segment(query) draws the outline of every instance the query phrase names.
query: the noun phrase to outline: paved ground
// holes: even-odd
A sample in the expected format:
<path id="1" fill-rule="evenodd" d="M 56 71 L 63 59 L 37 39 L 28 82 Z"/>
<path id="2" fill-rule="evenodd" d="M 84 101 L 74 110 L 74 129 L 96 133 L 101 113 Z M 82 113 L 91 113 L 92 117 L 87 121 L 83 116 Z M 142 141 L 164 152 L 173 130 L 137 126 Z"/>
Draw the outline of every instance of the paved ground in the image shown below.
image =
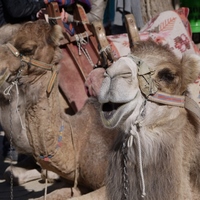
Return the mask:
<path id="1" fill-rule="evenodd" d="M 41 182 L 41 179 L 37 180 L 27 183 L 22 186 L 13 186 L 13 190 L 11 188 L 11 187 L 10 183 L 5 182 L 4 177 L 3 179 L 3 174 L 5 170 L 10 164 L 3 161 L 2 152 L 2 142 L 3 136 L 1 132 L 0 137 L 0 200 L 11 200 L 9 199 L 18 200 L 27 200 L 36 198 L 40 197 L 44 195 L 45 184 Z M 47 191 L 48 193 L 56 189 L 56 188 L 60 188 L 64 186 L 65 184 L 62 182 L 57 182 L 54 184 L 48 184 Z M 13 198 L 12 197 L 11 192 L 12 191 L 13 191 Z"/>

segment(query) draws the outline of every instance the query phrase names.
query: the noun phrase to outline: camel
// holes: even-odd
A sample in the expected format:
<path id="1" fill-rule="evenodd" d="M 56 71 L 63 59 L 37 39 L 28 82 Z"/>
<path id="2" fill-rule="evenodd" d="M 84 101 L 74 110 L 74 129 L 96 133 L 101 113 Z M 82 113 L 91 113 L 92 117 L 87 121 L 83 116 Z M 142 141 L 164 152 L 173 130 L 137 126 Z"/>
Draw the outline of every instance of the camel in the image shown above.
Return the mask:
<path id="1" fill-rule="evenodd" d="M 2 96 L 2 100 L 0 103 L 0 122 L 2 125 L 5 134 L 8 139 L 12 138 L 12 144 L 17 150 L 20 155 L 26 155 L 26 157 L 18 162 L 7 168 L 4 173 L 4 177 L 7 182 L 10 182 L 10 177 L 12 172 L 13 177 L 13 181 L 14 185 L 22 185 L 27 182 L 41 178 L 46 179 L 46 170 L 41 169 L 39 165 L 36 162 L 32 155 L 32 149 L 29 143 L 26 132 L 25 123 L 25 107 L 24 90 L 13 90 L 13 99 L 9 99 L 9 103 L 8 101 L 9 95 Z M 5 44 L 10 41 L 17 32 L 21 26 L 21 24 L 7 24 L 0 28 L 0 45 Z M 54 173 L 48 171 L 48 183 L 60 178 Z M 12 122 L 6 120 L 12 116 Z M 11 135 L 10 131 L 13 131 L 12 135 Z M 11 110 L 14 110 L 14 112 L 11 113 Z M 18 92 L 22 94 L 20 96 Z M 14 126 L 14 130 L 10 130 L 13 128 Z"/>
<path id="2" fill-rule="evenodd" d="M 12 144 L 17 150 L 19 154 L 27 155 L 27 157 L 23 160 L 14 165 L 10 166 L 5 170 L 4 175 L 5 179 L 9 182 L 10 178 L 11 171 L 13 174 L 13 181 L 15 185 L 21 185 L 32 180 L 41 178 L 41 169 L 36 163 L 32 155 L 32 149 L 29 143 L 26 132 L 25 125 L 25 108 L 23 105 L 25 100 L 23 95 L 17 95 L 16 89 L 13 92 L 13 97 L 8 103 L 8 96 L 5 97 L 1 96 L 0 107 L 0 123 L 2 124 L 6 137 L 10 140 L 11 135 L 9 131 L 13 131 L 12 138 Z M 12 25 L 11 24 L 7 24 L 0 28 L 0 44 L 6 44 L 19 29 L 21 26 L 20 24 L 16 24 Z M 11 117 L 11 109 L 16 111 L 12 113 L 13 120 L 12 121 L 12 127 L 11 127 L 11 123 L 7 119 Z M 10 128 L 14 127 L 14 131 Z M 23 93 L 23 90 L 18 92 Z M 18 97 L 18 103 L 16 100 Z"/>
<path id="3" fill-rule="evenodd" d="M 61 51 L 59 47 L 59 40 L 63 37 L 61 29 L 59 25 L 51 26 L 44 21 L 40 20 L 35 22 L 24 23 L 9 43 L 0 46 L 1 49 L 0 54 L 1 61 L 0 68 L 0 96 L 2 102 L 9 104 L 9 98 L 15 101 L 15 106 L 22 107 L 24 111 L 25 124 L 26 132 L 34 157 L 42 168 L 55 172 L 66 180 L 71 187 L 78 185 L 81 194 L 93 191 L 99 192 L 104 191 L 105 179 L 105 174 L 110 147 L 116 134 L 116 130 L 110 130 L 104 127 L 101 122 L 99 113 L 100 105 L 96 99 L 90 98 L 79 112 L 72 116 L 65 113 L 66 104 L 61 95 L 58 85 L 58 80 L 57 76 L 59 69 L 59 61 L 61 57 Z M 70 198 L 72 193 L 71 188 L 64 188 L 64 199 Z M 48 197 L 48 199 L 58 199 L 58 193 L 54 193 L 53 195 Z M 83 196 L 83 199 L 94 199 L 92 192 L 89 198 Z M 9 115 L 5 118 L 8 121 L 12 120 Z M 18 98 L 24 100 L 18 105 Z M 16 91 L 19 91 L 19 96 L 15 97 Z M 99 196 L 105 199 L 105 194 Z M 15 115 L 17 119 L 19 121 L 19 115 Z M 9 95 L 5 95 L 6 90 Z"/>
<path id="4" fill-rule="evenodd" d="M 104 160 L 107 164 L 107 159 L 110 155 L 109 147 L 112 143 L 113 139 L 116 137 L 114 135 L 119 132 L 113 129 L 113 127 L 118 126 L 118 122 L 122 123 L 130 114 L 132 110 L 129 112 L 124 114 L 124 117 L 117 115 L 116 120 L 114 126 L 112 120 L 110 120 L 112 117 L 112 113 L 111 109 L 104 119 L 104 114 L 101 113 L 104 124 L 107 128 L 102 127 L 101 122 L 99 121 L 99 113 L 98 115 L 99 108 L 94 109 L 94 103 L 98 108 L 99 104 L 93 99 L 89 100 L 81 112 L 74 116 L 70 116 L 66 115 L 63 111 L 64 106 L 61 105 L 62 103 L 60 99 L 60 94 L 57 86 L 58 86 L 56 81 L 53 88 L 50 87 L 51 91 L 46 92 L 46 87 L 44 87 L 48 85 L 50 78 L 50 74 L 43 69 L 37 68 L 37 66 L 31 66 L 30 62 L 28 68 L 26 64 L 25 65 L 23 71 L 19 73 L 19 77 L 20 83 L 18 89 L 21 91 L 25 90 L 25 94 L 27 102 L 26 106 L 26 123 L 28 138 L 32 147 L 33 147 L 34 155 L 42 166 L 46 168 L 56 172 L 66 179 L 73 182 L 75 178 L 80 185 L 84 185 L 88 190 L 94 190 L 100 188 L 99 193 L 92 193 L 91 192 L 90 199 L 105 199 L 107 198 L 104 192 L 104 188 L 100 186 L 104 185 L 104 172 L 106 169 L 106 163 L 101 172 L 97 166 L 100 167 L 105 164 L 101 162 Z M 20 59 L 17 57 L 16 59 L 14 56 L 9 50 L 7 45 L 4 46 L 0 47 L 2 51 L 1 50 L 1 55 L 5 61 L 9 62 L 10 61 L 5 59 L 5 55 L 9 55 L 9 59 L 11 58 L 15 61 L 15 66 L 6 65 L 10 67 L 6 69 L 4 64 L 0 66 L 1 84 L 0 89 L 1 87 L 1 94 L 3 94 L 4 89 L 9 85 L 8 83 L 12 82 L 15 78 L 16 73 L 18 76 L 18 70 L 20 66 Z M 68 135 L 68 139 L 74 135 L 73 139 L 74 143 L 68 142 L 72 143 L 66 148 L 71 149 L 70 153 L 75 151 L 77 153 L 75 156 L 66 154 L 65 157 L 68 163 L 63 164 L 60 156 L 61 156 L 59 152 L 63 152 L 67 149 L 62 149 L 59 142 L 61 138 L 64 140 L 64 135 Z M 46 61 L 47 58 L 42 57 L 38 58 L 37 55 L 38 51 L 31 51 L 30 46 L 34 44 L 28 42 L 28 49 L 26 45 L 26 40 L 24 44 L 18 44 L 17 46 L 20 50 L 24 54 L 29 56 L 36 53 L 33 57 L 35 59 L 41 60 L 44 62 L 50 63 L 50 61 Z M 173 88 L 170 88 L 170 90 L 166 92 L 172 92 L 176 94 L 181 94 L 181 89 L 185 89 L 188 83 L 191 83 L 196 79 L 198 70 L 194 70 L 194 73 L 191 73 L 191 77 L 187 79 L 186 85 L 182 88 L 178 88 L 177 91 L 173 91 Z M 176 58 L 169 53 L 158 59 L 158 53 L 163 48 L 157 48 L 160 50 L 155 52 L 153 59 L 150 59 L 151 63 L 153 61 L 162 62 L 165 58 L 171 60 L 169 57 Z M 94 119 L 98 119 L 93 125 L 94 126 L 89 128 L 84 126 L 84 128 L 89 129 L 85 132 L 81 129 L 81 134 L 79 133 L 81 128 L 76 126 L 78 124 L 82 124 L 86 125 L 85 121 L 93 121 Z M 59 123 L 56 122 L 63 122 L 65 128 L 68 127 L 68 132 L 66 129 L 66 134 L 62 133 L 57 133 L 59 128 L 57 125 L 57 131 L 54 125 Z M 147 49 L 144 48 L 144 57 L 147 56 L 145 59 L 148 60 L 148 49 L 150 47 L 150 55 L 154 52 L 157 47 L 156 45 L 147 45 Z M 125 124 L 126 128 L 123 124 L 123 129 L 125 129 L 125 132 L 129 132 L 131 120 L 129 117 Z M 186 113 L 187 112 L 183 109 L 179 112 L 178 108 L 175 109 L 170 107 L 166 107 L 172 111 L 177 111 L 175 115 L 177 116 L 182 113 Z M 99 99 L 101 103 L 104 102 L 104 103 L 108 100 L 104 92 L 104 94 L 99 95 Z M 191 63 L 197 65 L 195 61 L 196 57 L 191 57 L 187 63 L 186 61 L 184 66 Z M 189 121 L 191 124 L 189 128 L 187 127 L 188 130 L 192 127 L 197 129 L 195 124 L 193 120 L 193 116 L 191 116 L 191 121 Z M 133 102 L 133 106 L 137 105 L 138 101 L 140 106 L 140 102 L 144 102 L 142 97 L 140 100 L 141 94 L 135 99 L 138 100 L 137 103 Z M 166 78 L 164 75 L 164 80 L 171 80 L 172 77 L 168 72 Z M 109 194 L 114 195 L 110 191 L 113 192 L 112 187 L 109 191 L 109 183 L 111 185 L 109 180 L 113 180 L 108 178 L 108 188 Z M 94 135 L 94 129 L 98 131 L 97 124 L 99 124 L 100 129 L 99 134 Z M 121 187 L 117 188 L 117 192 L 115 191 L 119 196 L 122 195 L 121 191 Z M 23 29 L 22 33 L 27 31 L 29 34 L 28 38 L 32 36 L 30 30 Z M 50 145 L 40 139 L 45 139 L 46 135 L 49 140 Z M 99 91 L 103 93 L 104 89 L 108 89 L 108 87 L 105 88 L 105 85 L 96 93 L 97 95 Z M 90 160 L 87 155 L 91 155 L 91 148 L 90 150 L 91 145 L 94 146 L 92 150 L 93 153 Z M 17 42 L 18 35 L 12 43 L 16 47 Z M 145 104 L 145 108 L 151 105 L 155 105 L 151 102 L 147 102 L 147 104 Z M 193 190 L 198 193 L 198 187 L 194 184 Z M 88 196 L 82 195 L 83 199 L 89 200 Z M 126 72 L 121 76 L 126 78 L 128 74 Z M 87 132 L 88 133 L 87 137 L 80 135 Z M 99 181 L 99 185 L 97 180 L 100 176 L 103 181 Z M 147 111 L 157 108 L 157 103 L 154 108 L 147 109 Z M 118 134 L 123 137 L 124 130 Z M 102 142 L 101 138 L 99 141 L 96 136 L 97 135 L 104 140 Z M 93 112 L 91 112 L 92 108 L 94 110 L 94 116 L 90 116 Z M 152 130 L 154 128 L 154 124 L 151 124 L 150 127 Z M 195 170 L 191 177 L 196 177 Z M 50 115 L 44 114 L 48 112 L 47 111 L 54 114 Z M 138 106 L 134 113 L 138 114 Z M 124 93 L 124 89 L 121 94 L 133 94 L 131 93 Z M 47 120 L 51 120 L 51 123 L 46 124 Z M 60 100 L 53 101 L 52 99 L 56 99 L 55 96 Z M 112 65 L 115 66 L 119 63 L 118 61 Z M 132 144 L 132 140 L 131 138 L 128 145 Z M 169 111 L 165 110 L 167 116 L 168 113 L 169 115 Z M 69 194 L 68 192 L 64 199 L 66 199 Z M 172 60 L 176 63 L 177 58 Z M 174 116 L 171 116 L 173 120 L 173 125 L 174 121 Z M 138 53 L 140 56 L 141 52 L 140 49 Z M 180 84 L 180 79 L 176 81 Z M 58 109 L 59 111 L 58 113 L 54 113 Z M 44 130 L 49 133 L 44 134 Z M 78 163 L 76 163 L 76 160 L 78 156 Z M 82 199 L 78 197 L 72 199 Z M 44 129 L 43 124 L 47 125 Z M 53 198 L 57 199 L 56 194 Z M 173 199 L 168 196 L 165 198 Z M 165 84 L 163 85 L 166 87 L 169 85 Z M 180 129 L 184 127 L 181 124 Z M 156 199 L 162 199 L 160 196 Z M 149 146 L 153 148 L 151 143 Z M 46 147 L 50 147 L 53 149 L 49 149 Z M 105 149 L 103 147 L 103 153 L 101 151 L 103 146 Z M 188 183 L 183 181 L 185 185 Z M 174 199 L 182 199 L 174 197 Z M 193 148 L 197 151 L 194 145 Z M 69 168 L 65 169 L 66 165 Z M 141 167 L 139 172 L 142 172 Z M 45 49 L 47 47 L 41 46 Z M 61 111 L 61 118 L 59 115 Z M 54 136 L 52 132 L 56 133 Z M 145 153 L 146 159 L 148 157 Z M 56 159 L 60 160 L 58 163 Z M 108 172 L 108 177 L 110 177 L 110 175 Z M 105 133 L 103 136 L 100 134 Z M 9 79 L 5 79 L 8 77 L 9 75 Z M 147 130 L 147 127 L 143 128 Z M 56 146 L 56 152 L 54 147 Z M 155 149 L 149 149 L 153 151 Z M 95 159 L 96 163 L 93 163 Z M 195 166 L 194 169 L 198 169 Z M 92 179 L 93 176 L 97 176 Z M 44 115 L 45 117 L 40 118 Z M 182 132 L 185 133 L 184 129 Z M 56 49 L 58 52 L 60 50 Z M 50 128 L 47 126 L 52 126 Z M 127 125 L 129 127 L 126 129 Z M 83 138 L 85 139 L 83 143 Z M 151 140 L 155 138 L 150 138 Z M 48 152 L 46 154 L 47 148 Z M 89 163 L 85 161 L 90 161 Z M 77 167 L 79 169 L 76 171 Z M 98 194 L 94 196 L 93 194 Z M 189 197 L 187 195 L 186 199 Z M 150 199 L 152 197 L 147 197 Z M 187 114 L 190 116 L 190 113 Z M 47 102 L 43 102 L 43 100 Z M 91 102 L 91 100 L 95 102 Z M 119 102 L 120 104 L 123 102 Z M 89 110 L 88 112 L 85 110 Z M 89 113 L 88 115 L 85 113 Z M 194 123 L 194 127 L 192 126 Z M 48 153 L 50 150 L 50 154 Z M 117 72 L 121 73 L 120 71 Z M 87 167 L 90 166 L 91 168 Z M 41 23 L 40 26 L 41 29 Z M 33 38 L 30 39 L 33 40 Z M 135 89 L 135 87 L 132 88 Z M 132 105 L 132 103 L 129 104 Z M 133 151 L 130 152 L 133 153 Z M 117 176 L 114 177 L 117 178 Z M 121 67 L 121 62 L 120 65 Z M 130 156 L 131 157 L 132 153 Z M 188 124 L 188 120 L 187 121 Z M 101 145 L 100 142 L 101 141 Z M 103 154 L 103 158 L 102 157 Z"/>
<path id="5" fill-rule="evenodd" d="M 117 60 L 114 64 L 105 71 L 99 73 L 99 78 L 97 83 L 93 82 L 94 87 L 90 86 L 101 104 L 101 110 L 100 112 L 103 125 L 109 129 L 116 127 L 121 128 L 112 146 L 106 177 L 106 192 L 109 200 L 133 199 L 137 200 L 142 199 L 153 200 L 195 200 L 200 199 L 200 153 L 199 106 L 189 97 L 192 93 L 192 86 L 199 75 L 200 57 L 194 54 L 184 55 L 182 59 L 176 57 L 174 53 L 167 47 L 149 40 L 136 42 L 130 54 Z M 193 104 L 195 109 L 186 106 L 188 101 Z M 181 98 L 183 102 L 181 105 Z"/>
<path id="6" fill-rule="evenodd" d="M 23 101 L 24 103 L 23 96 L 22 94 L 21 96 L 19 96 L 18 103 L 19 107 L 17 112 L 17 108 L 16 110 L 16 113 L 19 114 L 13 117 L 17 117 L 12 121 L 16 124 L 13 124 L 13 127 L 14 125 L 16 133 L 17 132 L 21 134 L 16 134 L 17 136 L 17 138 L 14 137 L 13 140 L 13 144 L 18 147 L 18 151 L 27 154 L 31 154 L 32 150 L 28 142 L 28 140 L 23 123 L 25 122 L 25 110 L 21 104 Z M 9 130 L 6 132 L 9 132 L 10 128 L 10 124 L 7 120 L 10 114 L 9 109 L 12 108 L 16 108 L 16 107 L 17 106 L 15 101 L 10 100 L 10 102 L 6 101 L 5 97 L 3 102 L 2 100 L 0 103 L 1 115 L 0 120 L 4 130 Z M 0 44 L 6 44 L 18 30 L 20 28 L 20 24 L 17 24 L 13 25 L 7 24 L 0 28 L 1 35 Z M 17 98 L 17 94 L 15 94 L 15 98 Z M 18 126 L 19 123 L 22 126 Z M 9 133 L 8 136 L 9 138 Z M 15 144 L 18 143 L 17 145 Z"/>

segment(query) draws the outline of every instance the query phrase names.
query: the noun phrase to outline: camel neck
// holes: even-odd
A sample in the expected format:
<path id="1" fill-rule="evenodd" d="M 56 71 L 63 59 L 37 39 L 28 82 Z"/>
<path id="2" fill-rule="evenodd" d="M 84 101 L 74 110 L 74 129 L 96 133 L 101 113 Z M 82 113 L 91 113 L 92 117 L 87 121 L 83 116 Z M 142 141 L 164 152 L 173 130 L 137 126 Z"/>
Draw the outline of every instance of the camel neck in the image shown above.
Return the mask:
<path id="1" fill-rule="evenodd" d="M 71 180 L 74 180 L 75 162 L 75 154 L 71 137 L 70 122 L 62 119 L 62 115 L 64 114 L 63 102 L 61 102 L 61 95 L 58 88 L 58 81 L 56 80 L 53 88 L 50 95 L 47 95 L 46 90 L 46 86 L 52 73 L 48 72 L 40 78 L 32 87 L 38 92 L 35 92 L 36 96 L 34 97 L 36 100 L 34 104 L 30 106 L 26 114 L 27 128 L 27 133 L 29 140 L 29 142 L 33 149 L 33 154 L 36 159 L 43 167 L 47 169 L 52 170 L 58 173 L 63 172 L 61 173 L 67 172 L 70 179 L 71 176 Z M 62 162 L 66 160 L 70 161 L 70 163 L 66 162 Z M 65 153 L 69 151 L 69 155 Z"/>
<path id="2" fill-rule="evenodd" d="M 30 143 L 33 148 L 35 157 L 42 157 L 40 156 L 46 157 L 50 155 L 54 155 L 56 150 L 56 146 L 58 145 L 58 139 L 60 134 L 61 134 L 60 130 L 62 126 L 62 122 L 60 116 L 60 107 L 58 98 L 59 94 L 55 84 L 50 95 L 51 96 L 47 96 L 46 91 L 46 87 L 49 77 L 50 72 L 48 72 L 43 76 L 39 82 L 43 84 L 33 83 L 36 85 L 32 88 L 36 88 L 37 93 L 36 96 L 37 101 L 32 105 L 30 107 L 27 111 L 27 117 L 28 127 L 29 127 L 27 131 L 29 136 Z"/>

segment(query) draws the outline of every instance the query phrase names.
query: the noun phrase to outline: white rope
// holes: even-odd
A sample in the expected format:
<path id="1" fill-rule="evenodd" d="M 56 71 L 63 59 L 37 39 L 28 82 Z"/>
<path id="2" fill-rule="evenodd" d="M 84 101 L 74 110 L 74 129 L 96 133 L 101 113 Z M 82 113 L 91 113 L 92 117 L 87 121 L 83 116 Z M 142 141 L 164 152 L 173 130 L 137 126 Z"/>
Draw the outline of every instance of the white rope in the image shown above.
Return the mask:
<path id="1" fill-rule="evenodd" d="M 77 43 L 78 49 L 78 53 L 80 57 L 81 53 L 81 52 L 79 38 L 77 34 L 76 33 L 75 38 Z"/>
<path id="2" fill-rule="evenodd" d="M 140 124 L 139 120 L 140 121 L 142 120 L 139 118 L 143 116 L 144 109 L 145 111 L 146 99 L 143 103 L 143 105 L 141 107 L 140 112 L 137 119 L 134 123 L 135 124 L 131 124 L 131 127 L 130 134 L 129 138 L 127 142 L 127 145 L 129 148 L 132 147 L 133 143 L 133 139 L 135 138 L 137 143 L 138 151 L 139 168 L 141 178 L 142 186 L 142 192 L 141 196 L 143 199 L 146 195 L 145 189 L 145 185 L 143 169 L 142 159 L 141 146 L 140 136 L 137 130 L 137 128 Z"/>
<path id="3" fill-rule="evenodd" d="M 139 167 L 141 179 L 142 185 L 142 194 L 141 196 L 143 199 L 146 195 L 145 188 L 145 184 L 143 171 L 142 160 L 141 145 L 140 137 L 137 130 L 136 129 L 136 125 L 133 125 L 132 123 L 130 133 L 131 135 L 129 139 L 132 141 L 129 141 L 128 139 L 128 144 L 129 148 L 131 144 L 132 147 L 131 142 L 133 142 L 133 137 L 135 137 L 137 142 L 138 150 L 138 151 Z"/>
<path id="4" fill-rule="evenodd" d="M 15 83 L 16 82 L 12 82 L 11 85 L 10 85 L 4 90 L 3 94 L 6 96 L 8 96 L 9 95 L 10 97 L 10 92 L 13 87 Z"/>
<path id="5" fill-rule="evenodd" d="M 10 84 L 12 85 L 10 85 L 4 90 L 3 94 L 6 96 L 10 96 L 10 92 L 15 85 L 17 98 L 16 105 L 16 109 L 15 107 L 18 117 L 19 117 L 21 126 L 24 131 L 25 129 L 25 125 L 23 124 L 21 116 L 18 109 L 19 101 L 19 91 L 17 81 L 15 81 Z"/>
<path id="6" fill-rule="evenodd" d="M 47 195 L 47 191 L 48 179 L 48 170 L 45 169 L 46 172 L 45 183 L 44 198 L 44 200 L 46 200 Z"/>
<path id="7" fill-rule="evenodd" d="M 109 45 L 105 47 L 100 49 L 99 54 L 103 53 L 104 51 L 107 55 L 107 52 L 111 50 L 111 49 L 110 45 Z"/>
<path id="8" fill-rule="evenodd" d="M 51 20 L 54 20 L 61 19 L 61 16 L 57 16 L 59 17 L 47 17 Z"/>
<path id="9" fill-rule="evenodd" d="M 87 41 L 85 40 L 82 34 L 76 34 L 75 37 L 77 43 L 79 56 L 83 55 L 82 54 L 81 52 L 83 52 L 83 53 L 87 59 L 89 63 L 90 63 L 92 67 L 95 67 L 95 65 L 92 60 L 89 54 L 89 53 L 86 48 L 83 48 L 83 46 L 87 45 L 89 40 L 88 39 L 88 35 L 86 32 L 87 36 Z"/>

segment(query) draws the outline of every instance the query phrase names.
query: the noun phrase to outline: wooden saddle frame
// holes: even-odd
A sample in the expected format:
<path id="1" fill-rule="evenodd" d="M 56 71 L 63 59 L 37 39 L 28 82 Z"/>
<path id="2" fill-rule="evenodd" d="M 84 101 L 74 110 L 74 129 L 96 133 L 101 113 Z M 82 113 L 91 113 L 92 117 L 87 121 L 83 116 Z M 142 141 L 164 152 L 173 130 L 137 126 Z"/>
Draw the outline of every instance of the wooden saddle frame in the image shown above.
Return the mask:
<path id="1" fill-rule="evenodd" d="M 75 35 L 70 35 L 66 30 L 61 19 L 60 10 L 59 6 L 56 2 L 52 2 L 47 5 L 47 12 L 49 19 L 49 23 L 53 25 L 57 24 L 61 26 L 63 31 L 64 38 L 61 42 L 61 48 L 63 51 L 63 58 L 61 62 L 61 69 L 60 78 L 61 80 L 59 84 L 69 104 L 75 112 L 81 109 L 85 101 L 88 97 L 85 88 L 85 80 L 88 75 L 94 68 L 98 66 L 106 68 L 110 66 L 110 65 L 115 59 L 106 36 L 104 27 L 101 21 L 95 21 L 90 23 L 84 10 L 82 6 L 78 4 L 75 5 L 73 10 L 74 22 L 72 23 L 75 30 Z M 139 40 L 139 34 L 135 22 L 134 16 L 130 14 L 125 17 L 126 26 L 130 43 L 130 48 L 134 47 L 135 42 Z M 94 64 L 93 67 L 85 55 L 80 55 L 78 50 L 77 43 L 77 35 L 81 35 L 88 43 L 85 48 Z"/>

